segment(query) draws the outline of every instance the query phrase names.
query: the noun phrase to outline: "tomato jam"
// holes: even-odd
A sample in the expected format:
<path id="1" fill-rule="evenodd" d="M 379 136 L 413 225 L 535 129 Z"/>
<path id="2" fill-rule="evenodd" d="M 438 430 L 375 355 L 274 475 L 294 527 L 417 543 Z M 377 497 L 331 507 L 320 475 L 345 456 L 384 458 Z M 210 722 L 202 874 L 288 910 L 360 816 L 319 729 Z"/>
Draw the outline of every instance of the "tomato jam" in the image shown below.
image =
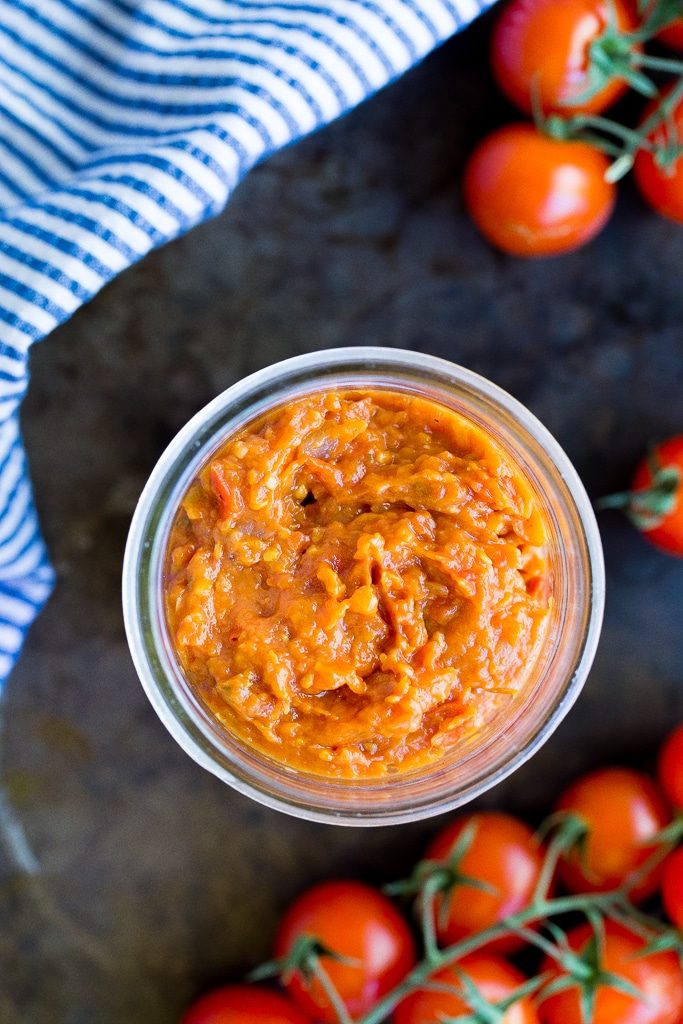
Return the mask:
<path id="1" fill-rule="evenodd" d="M 328 777 L 365 779 L 416 769 L 436 761 L 502 713 L 512 713 L 524 693 L 544 639 L 551 603 L 546 526 L 530 486 L 519 468 L 485 431 L 458 413 L 426 398 L 385 390 L 340 390 L 314 393 L 272 409 L 228 438 L 191 484 L 174 519 L 167 552 L 165 581 L 168 622 L 183 673 L 206 708 L 234 735 L 291 768 Z"/>

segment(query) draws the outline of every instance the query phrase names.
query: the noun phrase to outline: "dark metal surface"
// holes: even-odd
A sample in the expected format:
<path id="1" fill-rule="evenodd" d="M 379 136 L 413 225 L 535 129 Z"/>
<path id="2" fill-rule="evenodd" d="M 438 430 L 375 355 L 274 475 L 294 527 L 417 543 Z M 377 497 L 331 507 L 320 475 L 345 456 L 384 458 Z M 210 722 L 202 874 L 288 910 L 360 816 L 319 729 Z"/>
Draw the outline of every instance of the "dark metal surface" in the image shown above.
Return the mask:
<path id="1" fill-rule="evenodd" d="M 683 428 L 683 231 L 651 215 L 627 186 L 612 224 L 592 246 L 569 258 L 535 263 L 504 259 L 479 239 L 461 209 L 457 184 L 465 155 L 486 128 L 509 115 L 489 83 L 485 62 L 486 24 L 479 24 L 350 117 L 265 163 L 247 178 L 224 215 L 126 273 L 35 352 L 24 424 L 43 527 L 60 576 L 57 591 L 35 628 L 6 692 L 0 778 L 40 870 L 28 879 L 0 845 L 0 1023 L 5 1024 L 171 1024 L 193 994 L 266 955 L 278 910 L 305 883 L 342 871 L 377 880 L 403 871 L 438 821 L 397 830 L 341 830 L 294 821 L 245 801 L 195 766 L 169 738 L 142 694 L 127 652 L 120 613 L 120 567 L 126 531 L 135 500 L 162 447 L 195 410 L 241 375 L 285 356 L 328 346 L 378 344 L 407 347 L 444 356 L 487 375 L 529 405 L 565 446 L 594 497 L 623 485 L 647 442 Z M 533 817 L 573 772 L 614 758 L 647 763 L 667 726 L 683 716 L 683 564 L 656 553 L 614 514 L 601 517 L 608 572 L 607 619 L 594 671 L 576 708 L 542 752 L 488 799 Z"/>

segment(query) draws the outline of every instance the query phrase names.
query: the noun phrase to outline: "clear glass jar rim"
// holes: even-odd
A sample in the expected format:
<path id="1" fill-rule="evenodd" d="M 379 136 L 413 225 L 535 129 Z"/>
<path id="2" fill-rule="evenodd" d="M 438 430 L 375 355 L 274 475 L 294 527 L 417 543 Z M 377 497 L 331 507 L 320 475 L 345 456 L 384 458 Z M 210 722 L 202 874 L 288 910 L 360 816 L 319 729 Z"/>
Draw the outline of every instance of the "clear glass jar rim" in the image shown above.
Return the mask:
<path id="1" fill-rule="evenodd" d="M 501 388 L 470 370 L 439 358 L 405 350 L 377 347 L 359 347 L 318 351 L 276 363 L 240 380 L 207 404 L 182 428 L 158 460 L 143 491 L 132 520 L 123 566 L 123 608 L 127 637 L 137 672 L 153 707 L 173 737 L 194 760 L 239 791 L 273 808 L 311 820 L 351 825 L 391 824 L 438 814 L 475 797 L 511 773 L 543 744 L 572 706 L 580 692 L 594 656 L 600 632 L 604 602 L 604 568 L 599 534 L 593 511 L 577 472 L 556 440 L 530 411 Z M 298 373 L 305 373 L 310 386 L 320 377 L 320 387 L 325 387 L 325 371 L 414 374 L 421 381 L 437 380 L 441 385 L 468 390 L 504 413 L 540 447 L 565 485 L 582 528 L 583 553 L 590 581 L 586 627 L 572 677 L 532 738 L 506 762 L 446 799 L 435 800 L 433 805 L 393 809 L 382 801 L 375 809 L 359 813 L 333 803 L 294 799 L 286 794 L 288 776 L 284 773 L 279 793 L 245 774 L 227 771 L 188 728 L 187 711 L 162 692 L 159 682 L 160 669 L 142 624 L 143 610 L 138 575 L 141 558 L 148 557 L 166 507 L 159 508 L 159 498 L 168 479 L 190 455 L 206 451 L 206 442 L 196 441 L 212 422 L 249 395 L 259 394 L 264 387 L 283 383 Z"/>

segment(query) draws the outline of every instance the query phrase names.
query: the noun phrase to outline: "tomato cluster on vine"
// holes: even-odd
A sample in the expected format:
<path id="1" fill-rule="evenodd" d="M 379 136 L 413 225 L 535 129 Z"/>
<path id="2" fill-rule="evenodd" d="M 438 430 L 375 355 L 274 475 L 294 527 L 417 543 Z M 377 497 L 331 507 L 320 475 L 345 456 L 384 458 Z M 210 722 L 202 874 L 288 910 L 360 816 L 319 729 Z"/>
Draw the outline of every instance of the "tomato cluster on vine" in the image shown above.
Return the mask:
<path id="1" fill-rule="evenodd" d="M 496 247 L 517 256 L 544 256 L 570 252 L 594 238 L 607 222 L 615 205 L 616 181 L 633 168 L 637 187 L 650 206 L 663 215 L 683 224 L 683 62 L 671 56 L 649 52 L 649 44 L 683 50 L 683 5 L 677 0 L 507 0 L 492 35 L 490 61 L 493 75 L 505 96 L 526 115 L 533 114 L 535 120 L 506 125 L 484 138 L 469 157 L 463 184 L 465 204 L 477 228 Z M 610 119 L 603 114 L 631 88 L 651 100 L 636 129 Z"/>
<path id="2" fill-rule="evenodd" d="M 630 768 L 606 767 L 584 775 L 565 788 L 545 824 L 536 833 L 520 819 L 490 809 L 463 813 L 442 827 L 411 876 L 380 891 L 358 881 L 334 880 L 310 887 L 285 912 L 274 940 L 275 959 L 252 972 L 251 983 L 221 987 L 198 999 L 185 1014 L 181 1024 L 551 1024 L 681 1024 L 683 1012 L 683 724 L 668 737 L 659 755 L 658 780 Z M 263 983 L 276 978 L 278 989 Z"/>

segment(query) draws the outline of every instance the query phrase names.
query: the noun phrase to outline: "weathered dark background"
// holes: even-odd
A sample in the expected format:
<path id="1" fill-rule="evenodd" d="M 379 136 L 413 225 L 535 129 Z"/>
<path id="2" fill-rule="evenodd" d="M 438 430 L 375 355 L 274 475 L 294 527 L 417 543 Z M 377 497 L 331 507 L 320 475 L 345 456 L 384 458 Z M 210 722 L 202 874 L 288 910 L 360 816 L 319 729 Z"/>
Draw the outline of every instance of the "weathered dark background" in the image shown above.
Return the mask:
<path id="1" fill-rule="evenodd" d="M 377 344 L 411 348 L 450 358 L 488 376 L 529 405 L 565 446 L 594 497 L 623 485 L 647 442 L 683 428 L 683 231 L 648 212 L 627 185 L 612 223 L 594 244 L 574 256 L 539 263 L 510 260 L 492 251 L 474 232 L 462 210 L 457 186 L 466 153 L 489 127 L 510 115 L 486 75 L 486 19 L 349 117 L 262 165 L 246 179 L 224 215 L 132 268 L 35 352 L 24 424 L 43 527 L 60 576 L 57 591 L 35 627 L 6 693 L 0 777 L 41 868 L 36 878 L 23 878 L 0 845 L 0 1023 L 5 1024 L 170 1024 L 201 987 L 233 976 L 267 954 L 277 912 L 303 885 L 339 872 L 380 880 L 404 871 L 438 821 L 396 830 L 341 830 L 292 820 L 247 802 L 194 765 L 169 738 L 146 701 L 128 656 L 120 612 L 120 567 L 129 518 L 145 478 L 167 441 L 194 411 L 237 378 L 282 357 L 329 346 Z M 683 566 L 655 552 L 614 514 L 601 518 L 608 572 L 606 625 L 594 670 L 578 706 L 541 753 L 488 799 L 534 817 L 564 781 L 581 768 L 614 759 L 647 763 L 666 728 L 683 716 Z"/>

